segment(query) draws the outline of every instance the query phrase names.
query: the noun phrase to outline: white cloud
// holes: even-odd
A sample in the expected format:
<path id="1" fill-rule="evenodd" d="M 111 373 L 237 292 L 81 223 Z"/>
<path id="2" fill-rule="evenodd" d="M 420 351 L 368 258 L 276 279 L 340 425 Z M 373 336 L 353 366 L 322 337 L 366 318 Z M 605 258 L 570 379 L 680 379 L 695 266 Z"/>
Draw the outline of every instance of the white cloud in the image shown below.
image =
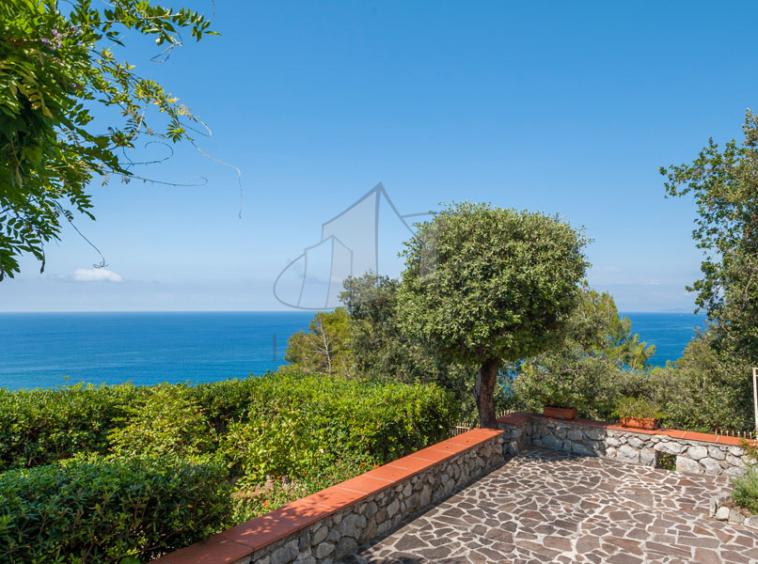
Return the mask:
<path id="1" fill-rule="evenodd" d="M 96 269 L 77 269 L 74 273 L 73 278 L 77 281 L 89 282 L 96 281 L 119 282 L 123 280 L 119 274 L 105 269 Z"/>

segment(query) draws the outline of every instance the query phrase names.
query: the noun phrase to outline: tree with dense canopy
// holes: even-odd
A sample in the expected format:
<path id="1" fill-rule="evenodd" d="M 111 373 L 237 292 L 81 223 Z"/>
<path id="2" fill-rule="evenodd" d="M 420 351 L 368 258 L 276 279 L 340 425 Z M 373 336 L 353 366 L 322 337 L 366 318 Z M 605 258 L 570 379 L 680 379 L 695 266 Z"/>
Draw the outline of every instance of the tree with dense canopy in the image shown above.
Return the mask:
<path id="1" fill-rule="evenodd" d="M 347 310 L 343 308 L 337 308 L 331 312 L 317 312 L 309 325 L 309 331 L 299 331 L 290 336 L 284 360 L 293 364 L 299 369 L 305 372 L 333 376 L 331 375 L 350 376 L 353 372 L 353 354 L 349 346 L 349 319 Z"/>
<path id="2" fill-rule="evenodd" d="M 512 362 L 539 354 L 560 342 L 566 322 L 578 303 L 580 288 L 588 264 L 583 252 L 587 240 L 582 234 L 555 216 L 498 208 L 483 204 L 462 203 L 452 206 L 436 215 L 432 221 L 420 224 L 417 233 L 405 246 L 406 266 L 399 291 L 398 304 L 402 324 L 407 333 L 444 359 L 478 367 L 478 375 L 474 389 L 481 427 L 497 426 L 493 395 L 499 371 L 505 362 Z"/>
<path id="3" fill-rule="evenodd" d="M 758 117 L 748 110 L 743 128 L 744 140 L 740 145 L 735 139 L 726 144 L 722 151 L 712 138 L 693 163 L 659 169 L 667 179 L 665 186 L 667 195 L 681 197 L 692 194 L 698 210 L 693 237 L 705 256 L 701 264 L 702 278 L 687 289 L 697 293 L 696 306 L 707 313 L 714 346 L 742 358 L 746 365 L 758 363 Z"/>
<path id="4" fill-rule="evenodd" d="M 187 124 L 199 120 L 156 82 L 137 75 L 134 66 L 118 59 L 110 47 L 122 44 L 122 31 L 155 37 L 157 45 L 165 45 L 164 60 L 181 42 L 179 31 L 187 28 L 197 40 L 214 32 L 208 30 L 209 22 L 199 13 L 185 9 L 174 10 L 143 0 L 111 0 L 101 8 L 93 8 L 89 0 L 71 0 L 61 12 L 57 0 L 3 0 L 0 4 L 0 200 L 0 280 L 19 272 L 19 256 L 29 252 L 45 265 L 44 243 L 60 237 L 62 217 L 71 222 L 76 211 L 94 219 L 87 185 L 97 177 L 107 180 L 109 174 L 128 178 L 133 175 L 123 151 L 134 147 L 139 139 L 147 137 L 173 142 L 192 140 Z M 95 127 L 90 111 L 95 107 L 115 110 L 112 123 Z"/>

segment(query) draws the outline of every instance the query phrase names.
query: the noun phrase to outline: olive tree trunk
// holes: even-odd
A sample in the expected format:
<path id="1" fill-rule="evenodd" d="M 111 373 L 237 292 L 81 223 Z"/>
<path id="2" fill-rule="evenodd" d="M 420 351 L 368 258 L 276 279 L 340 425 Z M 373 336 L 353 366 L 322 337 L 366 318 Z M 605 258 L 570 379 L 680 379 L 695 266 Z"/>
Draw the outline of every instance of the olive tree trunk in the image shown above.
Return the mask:
<path id="1" fill-rule="evenodd" d="M 496 359 L 487 359 L 482 364 L 478 372 L 474 389 L 474 393 L 476 400 L 479 415 L 480 427 L 497 429 L 497 420 L 494 401 L 494 390 L 496 385 L 500 362 Z"/>

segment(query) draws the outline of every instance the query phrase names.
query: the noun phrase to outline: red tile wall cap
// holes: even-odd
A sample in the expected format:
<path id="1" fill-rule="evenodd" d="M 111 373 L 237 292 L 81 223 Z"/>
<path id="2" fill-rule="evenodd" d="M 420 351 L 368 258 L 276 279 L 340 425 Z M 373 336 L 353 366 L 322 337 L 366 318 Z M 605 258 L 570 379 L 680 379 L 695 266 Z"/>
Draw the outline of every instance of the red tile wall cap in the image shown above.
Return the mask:
<path id="1" fill-rule="evenodd" d="M 214 535 L 205 541 L 197 543 L 164 556 L 151 562 L 150 564 L 220 564 L 233 562 L 250 555 L 253 551 L 248 547 L 227 539 L 218 535 Z"/>
<path id="2" fill-rule="evenodd" d="M 518 426 L 532 420 L 534 414 L 527 412 L 516 412 L 509 414 L 505 415 L 497 419 L 498 423 L 508 424 L 511 425 Z"/>

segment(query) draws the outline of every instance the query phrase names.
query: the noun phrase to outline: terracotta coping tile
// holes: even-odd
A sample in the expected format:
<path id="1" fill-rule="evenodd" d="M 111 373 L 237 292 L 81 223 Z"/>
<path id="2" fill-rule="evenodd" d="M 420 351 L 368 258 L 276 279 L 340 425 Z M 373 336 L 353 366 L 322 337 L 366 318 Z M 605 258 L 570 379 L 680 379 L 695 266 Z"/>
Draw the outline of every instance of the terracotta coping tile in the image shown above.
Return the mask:
<path id="1" fill-rule="evenodd" d="M 658 434 L 662 434 L 674 438 L 681 439 L 684 437 L 685 433 L 684 431 L 678 430 L 665 429 L 661 429 Z"/>
<path id="2" fill-rule="evenodd" d="M 342 509 L 367 496 L 365 493 L 339 487 L 340 486 L 332 486 L 303 498 L 301 501 L 306 501 L 329 507 L 334 511 Z"/>
<path id="3" fill-rule="evenodd" d="M 433 450 L 445 453 L 449 455 L 453 455 L 458 454 L 467 450 L 471 447 L 467 446 L 458 444 L 447 444 L 443 442 L 427 447 L 428 450 Z"/>
<path id="4" fill-rule="evenodd" d="M 481 437 L 474 435 L 469 435 L 470 431 L 466 433 L 444 441 L 444 444 L 456 445 L 461 446 L 468 448 L 480 444 L 482 441 Z"/>
<path id="5" fill-rule="evenodd" d="M 479 439 L 476 444 L 479 444 L 483 442 L 492 437 L 504 434 L 503 430 L 495 429 L 476 428 L 458 437 L 470 436 L 475 437 Z"/>
<path id="6" fill-rule="evenodd" d="M 392 483 L 396 483 L 415 474 L 415 471 L 393 467 L 388 465 L 384 465 L 369 472 L 365 476 L 374 478 L 378 478 L 391 481 Z"/>
<path id="7" fill-rule="evenodd" d="M 751 445 L 758 447 L 758 440 L 750 439 L 746 439 L 738 437 L 731 437 L 721 435 L 723 436 L 718 436 L 717 443 L 722 444 L 733 446 L 742 446 L 743 443 L 746 442 Z"/>
<path id="8" fill-rule="evenodd" d="M 348 480 L 337 485 L 337 487 L 365 494 L 370 494 L 381 490 L 388 486 L 393 484 L 393 482 L 389 480 L 371 477 L 364 474 Z"/>
<path id="9" fill-rule="evenodd" d="M 280 539 L 296 530 L 294 523 L 278 521 L 278 520 L 271 518 L 268 514 L 263 516 L 253 519 L 222 532 L 217 535 L 246 546 L 253 550 L 257 550 L 262 547 L 274 542 Z"/>
<path id="10" fill-rule="evenodd" d="M 436 450 L 431 447 L 427 447 L 409 456 L 422 459 L 432 462 L 439 462 L 449 458 L 453 455 L 443 450 Z"/>
<path id="11" fill-rule="evenodd" d="M 688 440 L 695 440 L 705 442 L 711 442 L 716 443 L 718 438 L 717 435 L 702 433 L 688 431 L 684 433 L 683 439 Z"/>
<path id="12" fill-rule="evenodd" d="M 408 456 L 387 464 L 389 466 L 395 468 L 399 468 L 416 472 L 426 469 L 435 465 L 437 462 L 415 457 Z"/>
<path id="13" fill-rule="evenodd" d="M 251 554 L 253 550 L 249 547 L 228 539 L 219 535 L 214 535 L 205 541 L 194 544 L 164 556 L 149 564 L 217 564 L 234 562 Z"/>
<path id="14" fill-rule="evenodd" d="M 333 513 L 333 508 L 306 498 L 301 498 L 266 514 L 266 516 L 274 520 L 282 522 L 287 522 L 293 525 L 298 529 L 303 528 Z"/>

